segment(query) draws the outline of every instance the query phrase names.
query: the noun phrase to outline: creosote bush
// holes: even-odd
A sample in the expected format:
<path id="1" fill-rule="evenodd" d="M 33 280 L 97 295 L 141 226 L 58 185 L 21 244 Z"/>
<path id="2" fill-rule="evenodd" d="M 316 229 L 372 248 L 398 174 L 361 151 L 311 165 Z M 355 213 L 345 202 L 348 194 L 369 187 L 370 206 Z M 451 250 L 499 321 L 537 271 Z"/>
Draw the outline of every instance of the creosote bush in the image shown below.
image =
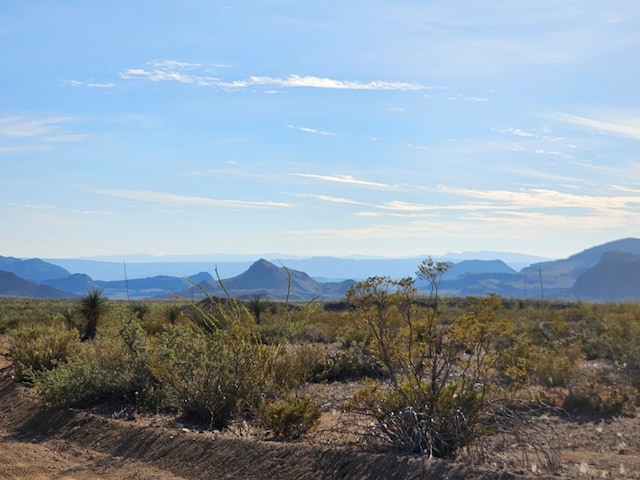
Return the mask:
<path id="1" fill-rule="evenodd" d="M 309 362 L 302 362 L 297 358 L 301 355 L 308 359 L 316 355 L 308 349 L 291 349 L 286 346 L 308 314 L 308 306 L 298 309 L 290 309 L 285 305 L 279 322 L 274 328 L 274 335 L 268 343 L 264 341 L 262 333 L 263 326 L 257 324 L 256 309 L 250 310 L 244 302 L 228 297 L 221 299 L 207 296 L 205 301 L 197 303 L 191 302 L 191 323 L 168 325 L 161 334 L 150 360 L 150 368 L 154 376 L 164 385 L 166 393 L 171 403 L 178 406 L 184 415 L 217 428 L 225 427 L 234 419 L 241 417 L 266 423 L 264 416 L 269 404 L 283 398 L 293 388 L 308 380 L 311 373 Z"/>
<path id="2" fill-rule="evenodd" d="M 164 398 L 163 388 L 148 368 L 147 359 L 148 342 L 137 319 L 124 317 L 103 335 L 99 334 L 90 342 L 82 342 L 72 355 L 68 356 L 66 362 L 39 371 L 34 374 L 36 388 L 41 395 L 46 405 L 50 407 L 85 407 L 99 402 L 116 403 L 121 405 L 135 404 L 136 408 L 142 408 L 154 410 L 163 406 Z"/>
<path id="3" fill-rule="evenodd" d="M 322 412 L 319 406 L 308 395 L 301 397 L 287 397 L 265 405 L 263 414 L 266 425 L 274 436 L 291 439 L 297 439 L 301 437 L 306 433 L 311 431 L 317 426 Z"/>
<path id="4" fill-rule="evenodd" d="M 237 325 L 213 332 L 204 332 L 190 325 L 172 325 L 161 334 L 158 345 L 151 359 L 151 372 L 165 387 L 171 403 L 179 407 L 185 416 L 218 428 L 224 427 L 243 412 L 255 412 L 263 398 L 272 394 L 271 375 L 273 363 L 277 353 L 274 347 L 265 345 L 250 338 L 243 325 Z"/>
<path id="5" fill-rule="evenodd" d="M 426 308 L 418 309 L 416 305 L 416 291 L 413 280 L 408 278 L 397 281 L 384 277 L 373 277 L 352 287 L 346 296 L 353 306 L 354 321 L 369 331 L 369 349 L 384 368 L 388 380 L 368 387 L 356 395 L 352 402 L 352 408 L 376 419 L 376 425 L 371 438 L 402 451 L 434 457 L 453 457 L 461 448 L 472 444 L 483 432 L 483 423 L 490 411 L 492 369 L 501 352 L 496 343 L 500 336 L 508 334 L 512 327 L 510 323 L 499 318 L 496 313 L 500 307 L 499 298 L 492 296 L 471 301 L 468 312 L 451 321 L 443 322 L 439 315 L 438 292 L 441 276 L 449 269 L 447 264 L 428 259 L 419 267 L 418 276 L 430 282 L 431 292 Z"/>

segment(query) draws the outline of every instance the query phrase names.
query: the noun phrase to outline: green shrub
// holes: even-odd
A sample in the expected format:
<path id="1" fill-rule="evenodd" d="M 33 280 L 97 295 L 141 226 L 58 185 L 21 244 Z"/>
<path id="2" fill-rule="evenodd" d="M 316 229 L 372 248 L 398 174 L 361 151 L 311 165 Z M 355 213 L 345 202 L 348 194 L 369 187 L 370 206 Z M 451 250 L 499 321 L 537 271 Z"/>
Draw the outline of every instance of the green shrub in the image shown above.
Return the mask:
<path id="1" fill-rule="evenodd" d="M 319 406 L 312 400 L 310 396 L 302 397 L 288 397 L 271 403 L 267 403 L 264 408 L 264 419 L 267 426 L 275 437 L 282 437 L 292 439 L 298 439 L 317 426 L 322 412 Z"/>
<path id="2" fill-rule="evenodd" d="M 326 346 L 317 344 L 304 343 L 298 344 L 288 345 L 282 350 L 274 364 L 273 374 L 275 383 L 280 390 L 287 391 L 307 382 L 315 381 L 316 372 L 323 370 L 329 359 L 329 355 Z"/>
<path id="3" fill-rule="evenodd" d="M 189 326 L 171 325 L 166 328 L 153 355 L 151 369 L 155 377 L 165 386 L 170 401 L 181 409 L 184 415 L 221 429 L 242 412 L 254 411 L 265 396 L 271 395 L 274 390 L 272 378 L 274 360 L 278 353 L 276 348 L 252 340 L 240 325 L 207 333 Z"/>
<path id="4" fill-rule="evenodd" d="M 16 379 L 20 381 L 32 381 L 35 373 L 44 370 L 49 370 L 68 360 L 68 358 L 76 354 L 80 346 L 80 339 L 77 331 L 67 329 L 58 325 L 45 326 L 41 325 L 29 325 L 12 331 L 9 346 L 9 352 L 13 360 Z"/>
<path id="5" fill-rule="evenodd" d="M 527 371 L 532 384 L 550 387 L 563 386 L 567 386 L 575 376 L 578 368 L 578 362 L 581 357 L 581 353 L 577 345 L 554 349 L 537 346 L 532 346 L 527 355 Z"/>
<path id="6" fill-rule="evenodd" d="M 376 357 L 366 352 L 362 345 L 353 345 L 326 357 L 324 364 L 318 366 L 313 377 L 314 382 L 335 381 L 343 381 L 351 379 L 365 378 L 382 378 L 386 375 L 383 366 Z"/>
<path id="7" fill-rule="evenodd" d="M 497 339 L 512 332 L 512 325 L 497 315 L 501 300 L 494 296 L 478 299 L 468 299 L 466 313 L 445 320 L 440 317 L 437 291 L 441 275 L 446 272 L 447 266 L 429 259 L 422 264 L 418 273 L 432 284 L 432 292 L 426 308 L 418 310 L 415 287 L 412 279 L 392 280 L 382 277 L 373 277 L 352 287 L 346 296 L 353 306 L 354 321 L 370 332 L 369 349 L 384 370 L 387 381 L 385 387 L 377 386 L 367 388 L 353 398 L 352 406 L 359 412 L 374 418 L 376 427 L 369 438 L 406 452 L 437 457 L 452 457 L 462 448 L 476 440 L 483 430 L 481 418 L 490 411 L 492 375 L 493 367 L 501 353 Z"/>
<path id="8" fill-rule="evenodd" d="M 34 376 L 36 389 L 41 395 L 46 405 L 53 407 L 84 407 L 100 402 L 116 402 L 128 404 L 135 404 L 137 408 L 152 409 L 160 408 L 164 403 L 164 394 L 161 386 L 149 369 L 147 355 L 147 340 L 138 321 L 134 319 L 123 319 L 116 322 L 114 331 L 110 331 L 104 335 L 97 335 L 92 342 L 82 342 L 63 363 L 54 364 L 49 368 L 38 371 Z"/>

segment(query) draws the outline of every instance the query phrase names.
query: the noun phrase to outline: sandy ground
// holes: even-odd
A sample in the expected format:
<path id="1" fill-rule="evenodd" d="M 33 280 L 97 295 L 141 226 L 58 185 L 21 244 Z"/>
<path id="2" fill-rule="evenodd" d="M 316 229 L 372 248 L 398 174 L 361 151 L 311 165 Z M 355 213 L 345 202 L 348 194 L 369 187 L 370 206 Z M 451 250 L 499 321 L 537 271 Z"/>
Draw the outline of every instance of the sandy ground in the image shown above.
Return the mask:
<path id="1" fill-rule="evenodd" d="M 108 418 L 88 412 L 72 411 L 45 412 L 41 410 L 29 390 L 13 381 L 10 376 L 11 368 L 5 366 L 0 372 L 0 479 L 92 479 L 135 480 L 212 479 L 344 479 L 461 479 L 490 480 L 515 478 L 509 474 L 484 471 L 450 462 L 389 454 L 371 454 L 355 450 L 302 443 L 294 444 L 233 437 L 233 435 L 194 431 L 176 426 L 170 428 L 152 420 L 125 421 Z"/>

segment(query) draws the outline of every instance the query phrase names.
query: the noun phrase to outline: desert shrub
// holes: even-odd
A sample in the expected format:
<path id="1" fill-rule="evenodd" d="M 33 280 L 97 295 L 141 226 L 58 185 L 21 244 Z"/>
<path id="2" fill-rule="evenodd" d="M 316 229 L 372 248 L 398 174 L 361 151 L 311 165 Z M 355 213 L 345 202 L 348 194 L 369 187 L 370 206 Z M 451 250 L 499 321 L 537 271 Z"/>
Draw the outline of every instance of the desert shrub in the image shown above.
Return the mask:
<path id="1" fill-rule="evenodd" d="M 500 342 L 501 354 L 496 365 L 497 370 L 501 373 L 503 382 L 513 389 L 534 385 L 545 387 L 568 386 L 578 370 L 579 362 L 583 356 L 581 342 L 575 335 L 571 326 L 562 316 L 560 311 L 550 310 L 548 303 L 546 306 L 528 307 L 523 311 L 519 311 L 517 318 L 512 324 L 514 328 L 510 335 L 502 336 Z"/>
<path id="2" fill-rule="evenodd" d="M 64 362 L 39 371 L 34 375 L 35 385 L 47 406 L 54 407 L 83 407 L 102 402 L 118 402 L 122 404 L 135 404 L 137 408 L 156 409 L 163 405 L 164 396 L 161 385 L 152 374 L 148 366 L 147 355 L 148 342 L 138 320 L 125 317 L 116 321 L 108 334 L 95 336 L 93 342 L 82 342 Z"/>
<path id="3" fill-rule="evenodd" d="M 354 320 L 370 332 L 369 350 L 383 366 L 388 379 L 386 385 L 367 389 L 361 394 L 356 396 L 352 407 L 376 420 L 374 437 L 397 449 L 413 453 L 439 457 L 452 457 L 460 449 L 472 443 L 480 434 L 483 428 L 481 418 L 490 409 L 492 368 L 501 352 L 496 343 L 500 335 L 507 335 L 512 327 L 510 323 L 496 315 L 501 303 L 496 296 L 469 300 L 466 313 L 455 318 L 451 317 L 444 323 L 439 316 L 438 293 L 440 278 L 448 268 L 446 264 L 427 259 L 420 267 L 418 275 L 430 282 L 432 288 L 427 307 L 418 310 L 415 301 L 416 290 L 412 279 L 392 280 L 385 277 L 373 277 L 352 287 L 346 296 L 353 306 Z"/>
<path id="4" fill-rule="evenodd" d="M 217 428 L 223 427 L 239 416 L 250 418 L 259 417 L 267 404 L 282 397 L 284 393 L 308 379 L 318 352 L 309 348 L 287 348 L 287 344 L 305 323 L 315 306 L 312 302 L 302 305 L 290 305 L 286 302 L 278 307 L 268 321 L 258 323 L 256 315 L 264 312 L 262 300 L 255 299 L 253 304 L 230 297 L 226 291 L 226 298 L 212 297 L 201 289 L 206 299 L 197 303 L 184 300 L 188 305 L 186 318 L 191 322 L 168 325 L 161 334 L 150 364 L 153 374 L 165 387 L 169 399 L 184 415 Z"/>
<path id="5" fill-rule="evenodd" d="M 512 387 L 518 388 L 530 385 L 538 385 L 546 387 L 566 386 L 571 383 L 578 369 L 578 363 L 582 355 L 579 345 L 575 344 L 562 347 L 555 347 L 551 345 L 541 345 L 533 343 L 530 338 L 521 335 L 515 337 L 509 348 L 505 349 L 498 366 L 503 375 L 503 379 Z"/>
<path id="6" fill-rule="evenodd" d="M 281 352 L 274 363 L 273 370 L 274 382 L 282 391 L 287 391 L 307 382 L 314 381 L 317 372 L 322 371 L 327 363 L 330 356 L 326 346 L 320 344 L 304 343 L 302 344 L 291 344 L 286 346 Z"/>
<path id="7" fill-rule="evenodd" d="M 407 382 L 396 388 L 389 389 L 378 383 L 369 386 L 356 393 L 349 404 L 357 410 L 371 412 L 377 421 L 374 433 L 378 440 L 382 440 L 393 448 L 404 452 L 439 457 L 451 457 L 461 448 L 469 445 L 483 433 L 480 422 L 481 416 L 487 409 L 482 392 L 465 388 L 459 383 L 449 383 L 435 393 L 431 392 L 428 382 L 418 387 Z"/>
<path id="8" fill-rule="evenodd" d="M 135 376 L 135 370 L 131 368 L 128 356 L 123 345 L 114 339 L 107 339 L 103 337 L 96 337 L 95 341 L 83 343 L 79 351 L 65 363 L 51 369 L 38 372 L 35 376 L 35 387 L 48 407 L 84 407 L 100 402 L 109 402 L 132 403 L 136 401 L 137 384 Z"/>
<path id="9" fill-rule="evenodd" d="M 168 326 L 161 335 L 151 363 L 153 374 L 166 386 L 170 401 L 181 409 L 184 415 L 219 428 L 226 426 L 232 419 L 242 413 L 255 411 L 264 399 L 274 393 L 273 374 L 275 360 L 282 352 L 282 346 L 265 345 L 260 338 L 259 331 L 251 314 L 241 303 L 230 302 L 221 306 L 219 310 L 201 311 L 192 324 Z"/>
<path id="10" fill-rule="evenodd" d="M 559 349 L 555 349 L 547 347 L 533 346 L 529 351 L 527 357 L 527 370 L 529 377 L 531 383 L 548 387 L 567 386 L 574 378 L 578 368 L 578 362 L 582 356 L 578 345 L 573 345 Z"/>
<path id="11" fill-rule="evenodd" d="M 640 314 L 629 306 L 624 304 L 615 307 L 611 306 L 609 310 L 603 314 L 599 327 L 596 331 L 597 335 L 592 335 L 592 342 L 598 345 L 596 352 L 600 358 L 606 358 L 633 368 L 640 367 Z"/>
<path id="12" fill-rule="evenodd" d="M 265 405 L 263 413 L 263 417 L 266 425 L 275 437 L 282 437 L 292 439 L 298 439 L 308 432 L 312 430 L 317 426 L 322 412 L 319 406 L 308 395 L 301 397 L 287 397 Z"/>
<path id="13" fill-rule="evenodd" d="M 340 350 L 326 357 L 324 363 L 317 368 L 312 379 L 316 382 L 324 382 L 341 381 L 360 378 L 368 378 L 381 379 L 386 375 L 383 366 L 375 356 L 368 353 L 362 344 L 352 346 Z"/>
<path id="14" fill-rule="evenodd" d="M 67 329 L 59 325 L 29 325 L 12 331 L 10 337 L 9 352 L 13 360 L 15 377 L 19 381 L 32 381 L 35 373 L 44 370 L 49 370 L 65 362 L 78 351 L 80 342 L 79 336 L 77 331 Z"/>
<path id="15" fill-rule="evenodd" d="M 218 426 L 225 426 L 237 410 L 237 396 L 240 388 L 233 374 L 233 368 L 229 367 L 230 358 L 225 358 L 227 353 L 222 346 L 209 340 L 206 335 L 187 326 L 176 325 L 168 328 L 162 334 L 151 362 L 151 368 L 155 376 L 165 385 L 169 401 L 181 409 L 183 415 Z M 242 381 L 241 376 L 237 381 Z"/>
<path id="16" fill-rule="evenodd" d="M 589 379 L 569 388 L 568 394 L 564 400 L 562 407 L 570 413 L 583 412 L 607 416 L 612 415 L 618 415 L 633 411 L 637 402 L 638 392 L 634 387 L 627 385 L 610 385 Z"/>
<path id="17" fill-rule="evenodd" d="M 323 323 L 315 322 L 303 325 L 299 331 L 292 340 L 299 342 L 322 343 L 329 344 L 334 342 L 336 338 L 334 333 L 332 327 Z"/>

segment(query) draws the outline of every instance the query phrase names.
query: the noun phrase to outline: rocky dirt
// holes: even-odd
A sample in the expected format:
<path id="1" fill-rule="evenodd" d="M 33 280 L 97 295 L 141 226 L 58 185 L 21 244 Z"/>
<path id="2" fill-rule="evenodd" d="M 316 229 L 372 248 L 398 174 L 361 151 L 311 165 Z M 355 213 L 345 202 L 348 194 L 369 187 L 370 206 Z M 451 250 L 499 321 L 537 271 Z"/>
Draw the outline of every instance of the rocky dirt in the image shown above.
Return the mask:
<path id="1" fill-rule="evenodd" d="M 69 410 L 52 412 L 42 410 L 30 389 L 13 382 L 10 363 L 0 354 L 0 479 L 110 479 L 163 480 L 186 479 L 349 479 L 465 479 L 488 480 L 529 478 L 590 479 L 594 478 L 640 479 L 640 419 L 634 416 L 606 419 L 555 417 L 541 417 L 539 423 L 561 448 L 562 465 L 554 472 L 540 472 L 536 466 L 511 466 L 508 472 L 489 465 L 482 469 L 458 463 L 389 454 L 372 454 L 353 448 L 330 446 L 321 434 L 300 443 L 288 443 L 248 438 L 239 430 L 224 433 L 193 430 L 177 423 L 175 418 L 138 416 L 133 420 L 117 419 L 97 413 Z M 340 414 L 328 408 L 322 424 L 328 428 L 340 420 Z"/>
<path id="2" fill-rule="evenodd" d="M 163 480 L 186 479 L 340 479 L 466 479 L 487 480 L 516 478 L 510 474 L 492 472 L 449 462 L 385 454 L 371 454 L 351 449 L 300 443 L 295 444 L 234 437 L 232 433 L 199 432 L 177 425 L 163 426 L 164 421 L 139 418 L 134 421 L 119 420 L 87 412 L 69 410 L 52 412 L 42 411 L 30 391 L 12 380 L 10 366 L 5 366 L 0 372 L 0 479 L 115 479 L 154 479 Z"/>

